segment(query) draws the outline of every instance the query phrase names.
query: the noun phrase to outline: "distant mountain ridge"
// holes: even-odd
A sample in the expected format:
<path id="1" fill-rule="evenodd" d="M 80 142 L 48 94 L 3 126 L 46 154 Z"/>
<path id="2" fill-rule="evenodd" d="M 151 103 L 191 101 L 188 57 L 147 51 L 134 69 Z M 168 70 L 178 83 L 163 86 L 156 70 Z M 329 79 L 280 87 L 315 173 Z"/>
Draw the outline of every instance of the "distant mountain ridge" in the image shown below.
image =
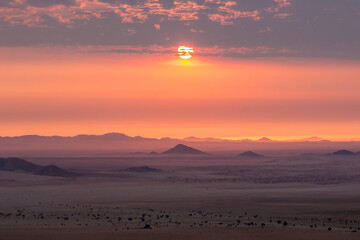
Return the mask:
<path id="1" fill-rule="evenodd" d="M 150 138 L 138 136 L 132 137 L 122 133 L 109 133 L 102 135 L 89 135 L 83 134 L 72 137 L 52 136 L 29 135 L 13 137 L 0 137 L 0 157 L 12 155 L 25 155 L 30 157 L 69 156 L 88 156 L 101 155 L 105 154 L 109 155 L 130 154 L 138 153 L 155 155 L 178 144 L 190 145 L 194 148 L 213 153 L 229 151 L 234 152 L 240 149 L 251 149 L 264 152 L 273 151 L 283 151 L 285 150 L 301 152 L 329 152 L 334 149 L 350 149 L 359 151 L 360 147 L 360 141 L 331 142 L 317 137 L 313 137 L 299 140 L 279 141 L 264 137 L 256 140 L 248 139 L 241 139 L 237 140 L 216 138 L 203 138 L 191 137 L 182 139 L 178 138 Z"/>
<path id="2" fill-rule="evenodd" d="M 94 140 L 99 141 L 112 141 L 135 140 L 156 140 L 160 141 L 165 140 L 187 141 L 202 142 L 288 142 L 315 141 L 329 141 L 315 136 L 307 138 L 295 140 L 273 140 L 269 138 L 265 137 L 256 140 L 246 139 L 237 139 L 237 140 L 222 138 L 210 137 L 202 138 L 193 136 L 184 138 L 172 138 L 168 137 L 158 138 L 152 138 L 137 136 L 132 137 L 122 133 L 111 132 L 113 133 L 106 133 L 101 135 L 81 134 L 73 136 L 58 136 L 56 135 L 52 136 L 30 135 L 26 135 L 10 137 L 6 136 L 0 136 L 0 140 L 11 140 L 15 141 L 20 140 L 28 140 L 32 141 L 37 140 L 63 140 L 70 141 L 68 140 L 79 141 L 84 141 L 82 140 L 90 141 Z"/>

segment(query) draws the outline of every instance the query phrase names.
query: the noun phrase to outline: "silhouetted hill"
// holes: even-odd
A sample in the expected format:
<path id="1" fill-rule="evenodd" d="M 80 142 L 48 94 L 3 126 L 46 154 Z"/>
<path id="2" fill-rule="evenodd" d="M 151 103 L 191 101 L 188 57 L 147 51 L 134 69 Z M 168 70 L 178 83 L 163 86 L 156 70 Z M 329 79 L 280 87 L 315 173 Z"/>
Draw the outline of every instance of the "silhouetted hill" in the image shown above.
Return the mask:
<path id="1" fill-rule="evenodd" d="M 0 158 L 0 170 L 11 171 L 20 170 L 28 172 L 34 172 L 40 169 L 42 167 L 22 159 L 18 158 Z"/>
<path id="2" fill-rule="evenodd" d="M 157 172 L 162 170 L 159 169 L 151 168 L 147 166 L 143 166 L 139 167 L 133 167 L 126 169 L 126 171 L 133 172 Z"/>
<path id="3" fill-rule="evenodd" d="M 244 157 L 255 158 L 263 158 L 264 156 L 251 151 L 247 151 L 242 153 L 236 156 L 240 157 Z"/>
<path id="4" fill-rule="evenodd" d="M 345 156 L 352 156 L 356 155 L 356 153 L 346 150 L 338 150 L 340 151 L 333 152 L 332 155 Z"/>
<path id="5" fill-rule="evenodd" d="M 264 138 L 261 138 L 255 141 L 258 142 L 267 143 L 268 142 L 272 142 L 274 141 L 266 137 L 262 137 Z"/>
<path id="6" fill-rule="evenodd" d="M 299 140 L 300 141 L 307 141 L 314 142 L 322 141 L 326 140 L 319 137 L 315 136 L 312 137 L 306 138 Z"/>
<path id="7" fill-rule="evenodd" d="M 203 154 L 208 154 L 206 153 L 196 149 L 182 144 L 179 144 L 174 147 L 162 153 L 163 154 L 192 154 L 196 155 Z"/>
<path id="8" fill-rule="evenodd" d="M 68 177 L 73 177 L 78 175 L 53 165 L 47 166 L 40 166 L 25 160 L 17 158 L 0 158 L 0 170 L 9 171 L 23 171 L 36 174 L 37 175 L 49 176 Z"/>
<path id="9" fill-rule="evenodd" d="M 77 174 L 63 169 L 53 165 L 48 165 L 50 166 L 45 166 L 40 168 L 39 170 L 35 172 L 36 175 L 47 176 L 65 177 L 73 177 L 77 176 Z"/>

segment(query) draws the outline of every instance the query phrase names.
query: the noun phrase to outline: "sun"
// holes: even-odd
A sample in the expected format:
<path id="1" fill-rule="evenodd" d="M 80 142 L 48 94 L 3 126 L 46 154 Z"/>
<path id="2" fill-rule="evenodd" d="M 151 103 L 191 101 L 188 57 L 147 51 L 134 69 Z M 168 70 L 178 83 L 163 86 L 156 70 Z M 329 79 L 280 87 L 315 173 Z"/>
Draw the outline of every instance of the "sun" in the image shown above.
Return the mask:
<path id="1" fill-rule="evenodd" d="M 191 47 L 184 46 L 180 46 L 178 49 L 178 53 L 180 58 L 184 60 L 188 60 L 192 58 L 192 54 L 194 53 L 194 49 Z"/>

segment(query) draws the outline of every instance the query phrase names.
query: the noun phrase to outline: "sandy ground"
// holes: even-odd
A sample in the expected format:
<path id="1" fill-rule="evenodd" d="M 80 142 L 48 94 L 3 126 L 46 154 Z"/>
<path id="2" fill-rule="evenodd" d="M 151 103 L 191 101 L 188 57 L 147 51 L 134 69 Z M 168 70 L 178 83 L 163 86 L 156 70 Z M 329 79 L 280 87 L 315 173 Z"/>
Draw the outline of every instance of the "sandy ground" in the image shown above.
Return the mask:
<path id="1" fill-rule="evenodd" d="M 115 232 L 117 231 L 105 231 L 102 229 L 73 229 L 69 230 L 49 229 L 18 229 L 0 229 L 1 239 L 48 239 L 61 240 L 65 239 L 74 240 L 101 239 L 110 240 L 121 239 L 125 240 L 142 239 L 156 240 L 160 239 L 181 240 L 185 239 L 204 240 L 202 239 L 212 240 L 229 239 L 227 240 L 244 239 L 254 239 L 275 240 L 282 239 L 305 240 L 311 239 L 334 240 L 355 240 L 359 239 L 359 234 L 348 234 L 329 232 L 310 230 L 286 229 L 233 229 L 229 230 L 217 229 L 188 229 L 184 231 L 184 229 L 149 230 L 132 230 Z"/>
<path id="2" fill-rule="evenodd" d="M 163 158 L 158 161 L 140 158 L 134 160 L 98 159 L 97 163 L 94 158 L 81 168 L 79 162 L 71 165 L 71 160 L 64 161 L 63 167 L 71 168 L 84 174 L 76 179 L 39 176 L 18 172 L 0 172 L 0 239 L 360 239 L 360 184 L 358 180 L 360 159 L 339 159 L 319 157 L 298 157 L 296 158 L 266 159 L 257 160 L 211 159 L 207 164 L 206 159 L 183 159 L 179 161 Z M 125 167 L 146 165 L 163 170 L 158 172 L 127 172 Z M 147 224 L 152 229 L 143 229 Z M 35 159 L 38 163 L 45 160 Z M 101 168 L 101 162 L 107 163 Z M 46 159 L 50 164 L 52 159 Z M 82 164 L 87 159 L 81 159 Z"/>

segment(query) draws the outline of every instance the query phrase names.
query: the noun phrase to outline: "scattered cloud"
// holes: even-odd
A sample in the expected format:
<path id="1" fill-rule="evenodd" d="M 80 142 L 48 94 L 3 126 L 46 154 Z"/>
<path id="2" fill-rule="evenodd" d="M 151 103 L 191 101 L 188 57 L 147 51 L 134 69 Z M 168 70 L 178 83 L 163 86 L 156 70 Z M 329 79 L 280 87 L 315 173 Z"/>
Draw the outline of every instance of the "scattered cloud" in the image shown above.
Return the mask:
<path id="1" fill-rule="evenodd" d="M 278 18 L 283 19 L 287 18 L 289 15 L 288 13 L 278 13 L 274 14 L 274 17 Z"/>
<path id="2" fill-rule="evenodd" d="M 238 18 L 251 18 L 254 20 L 259 20 L 261 19 L 259 10 L 249 11 L 242 11 L 233 9 L 237 4 L 236 2 L 230 1 L 208 0 L 205 1 L 208 2 L 215 3 L 218 5 L 217 10 L 218 13 L 210 14 L 208 15 L 210 20 L 212 21 L 221 23 L 221 25 L 232 25 L 234 20 Z"/>
<path id="3" fill-rule="evenodd" d="M 273 6 L 267 8 L 266 11 L 273 14 L 273 16 L 277 18 L 284 19 L 288 17 L 289 15 L 290 14 L 286 12 L 286 8 L 290 6 L 291 6 L 291 4 L 290 0 L 272 0 L 277 4 Z"/>
<path id="4" fill-rule="evenodd" d="M 127 35 L 131 36 L 135 35 L 137 31 L 134 29 L 127 29 Z"/>
<path id="5" fill-rule="evenodd" d="M 174 3 L 174 7 L 169 9 L 165 8 L 164 7 L 159 1 L 155 0 L 148 0 L 144 5 L 145 8 L 149 9 L 147 14 L 154 15 L 166 16 L 168 20 L 188 21 L 197 20 L 199 19 L 199 11 L 204 10 L 209 8 L 207 6 L 198 4 L 194 1 L 175 0 Z"/>
<path id="6" fill-rule="evenodd" d="M 154 24 L 154 26 L 156 30 L 160 30 L 160 28 L 161 28 L 159 24 Z"/>
<path id="7" fill-rule="evenodd" d="M 150 16 L 161 16 L 163 20 L 174 21 L 192 21 L 199 20 L 200 15 L 208 16 L 209 20 L 226 25 L 233 24 L 234 19 L 243 18 L 250 18 L 254 20 L 261 20 L 259 8 L 252 11 L 240 10 L 234 8 L 238 5 L 235 1 L 206 0 L 201 4 L 196 1 L 184 0 L 174 0 L 172 7 L 168 8 L 158 0 L 150 0 L 138 1 L 134 4 L 129 4 L 129 1 L 74 0 L 61 0 L 57 1 L 51 0 L 47 1 L 43 0 L 14 0 L 2 6 L 0 4 L 0 19 L 12 25 L 25 25 L 31 27 L 42 27 L 46 26 L 46 20 L 49 16 L 62 24 L 69 25 L 81 24 L 88 23 L 91 19 L 98 18 L 103 18 L 107 14 L 113 14 L 119 17 L 121 23 L 143 23 L 147 21 Z M 281 8 L 290 4 L 286 1 L 275 0 L 277 5 L 267 10 L 274 12 L 279 13 Z"/>
<path id="8" fill-rule="evenodd" d="M 271 32 L 274 30 L 270 27 L 266 27 L 265 29 L 262 29 L 257 32 L 261 33 L 267 32 Z"/>
<path id="9" fill-rule="evenodd" d="M 194 28 L 190 29 L 190 32 L 195 33 L 203 33 L 206 31 L 202 30 L 192 29 Z"/>
<path id="10" fill-rule="evenodd" d="M 185 42 L 205 47 L 218 46 L 224 48 L 240 48 L 245 45 L 250 49 L 259 49 L 262 45 L 274 49 L 291 49 L 297 52 L 299 56 L 347 58 L 359 59 L 360 51 L 358 40 L 360 36 L 360 0 L 344 0 L 346 4 L 336 0 L 317 0 L 316 4 L 310 0 L 268 0 L 264 1 L 244 0 L 0 0 L 0 46 L 61 45 L 138 45 L 146 46 L 162 45 L 167 47 Z M 278 54 L 269 50 L 267 54 Z"/>

